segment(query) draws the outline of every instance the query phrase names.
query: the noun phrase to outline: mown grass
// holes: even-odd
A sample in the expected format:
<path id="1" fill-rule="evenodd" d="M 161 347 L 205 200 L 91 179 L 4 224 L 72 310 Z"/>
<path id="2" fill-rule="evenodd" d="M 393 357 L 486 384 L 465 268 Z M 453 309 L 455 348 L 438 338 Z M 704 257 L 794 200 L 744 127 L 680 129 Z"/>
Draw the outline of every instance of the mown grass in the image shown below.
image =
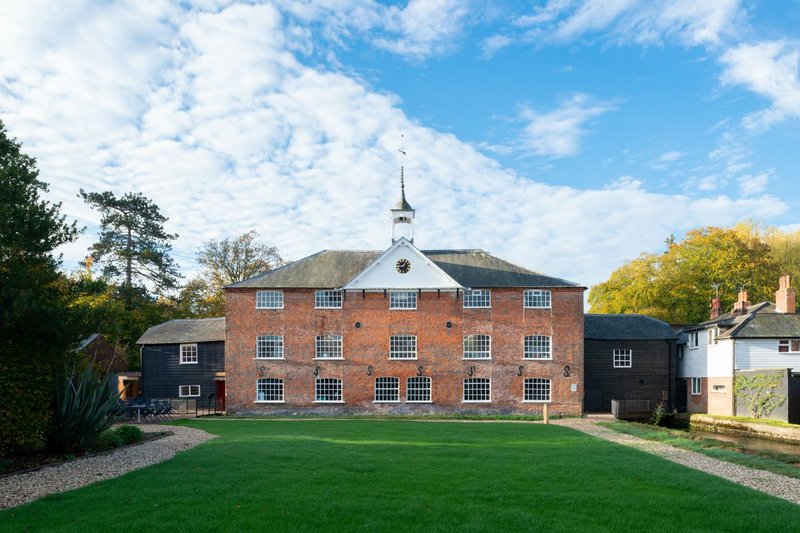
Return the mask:
<path id="1" fill-rule="evenodd" d="M 181 421 L 221 436 L 159 465 L 0 513 L 0 530 L 27 531 L 350 531 L 547 531 L 606 530 L 693 531 L 792 530 L 800 523 L 800 507 L 633 449 L 609 443 L 563 427 L 542 424 L 424 422 L 334 419 L 317 421 L 241 420 Z"/>
<path id="2" fill-rule="evenodd" d="M 749 449 L 733 443 L 694 435 L 686 431 L 626 422 L 604 422 L 599 424 L 615 431 L 649 440 L 661 442 L 677 447 L 701 453 L 713 458 L 758 469 L 772 472 L 800 479 L 800 455 L 792 455 L 774 451 Z"/>

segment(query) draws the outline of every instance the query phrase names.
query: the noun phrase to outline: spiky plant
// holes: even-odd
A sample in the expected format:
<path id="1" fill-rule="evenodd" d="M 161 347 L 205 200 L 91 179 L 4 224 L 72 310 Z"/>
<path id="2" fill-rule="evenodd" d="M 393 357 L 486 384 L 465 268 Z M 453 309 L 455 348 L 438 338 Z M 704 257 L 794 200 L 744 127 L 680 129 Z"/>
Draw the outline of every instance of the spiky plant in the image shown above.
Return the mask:
<path id="1" fill-rule="evenodd" d="M 101 433 L 110 427 L 117 419 L 120 413 L 118 407 L 119 393 L 111 386 L 113 375 L 108 374 L 102 378 L 96 377 L 93 372 L 93 366 L 90 362 L 82 371 L 77 372 L 74 365 L 71 369 L 66 369 L 63 377 L 56 381 L 56 391 L 53 414 L 48 437 L 48 445 L 51 450 L 60 453 L 65 453 L 86 450 L 97 440 Z"/>

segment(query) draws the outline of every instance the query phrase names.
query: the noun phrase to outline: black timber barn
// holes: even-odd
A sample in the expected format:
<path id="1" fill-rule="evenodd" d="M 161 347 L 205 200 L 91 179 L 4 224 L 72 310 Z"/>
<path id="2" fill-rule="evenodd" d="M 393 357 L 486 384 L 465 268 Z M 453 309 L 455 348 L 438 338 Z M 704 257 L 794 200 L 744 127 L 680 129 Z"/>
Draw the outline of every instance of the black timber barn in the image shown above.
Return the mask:
<path id="1" fill-rule="evenodd" d="M 142 395 L 147 398 L 208 398 L 213 395 L 218 398 L 224 398 L 225 342 L 225 318 L 210 318 L 206 319 L 186 319 L 172 320 L 149 328 L 137 342 L 141 348 Z"/>
<path id="2" fill-rule="evenodd" d="M 584 348 L 585 384 L 584 412 L 611 412 L 611 400 L 651 400 L 655 402 L 665 402 L 671 411 L 674 406 L 674 387 L 677 346 L 677 335 L 671 326 L 665 322 L 650 317 L 638 315 L 585 314 Z"/>

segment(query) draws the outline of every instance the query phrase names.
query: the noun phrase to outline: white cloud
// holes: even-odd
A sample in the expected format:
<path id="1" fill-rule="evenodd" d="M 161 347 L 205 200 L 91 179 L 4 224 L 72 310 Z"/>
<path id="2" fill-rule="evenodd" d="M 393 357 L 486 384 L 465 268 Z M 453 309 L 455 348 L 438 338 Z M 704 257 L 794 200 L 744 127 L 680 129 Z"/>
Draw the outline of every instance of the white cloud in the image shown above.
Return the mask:
<path id="1" fill-rule="evenodd" d="M 770 178 L 770 173 L 766 172 L 761 172 L 756 174 L 749 174 L 741 176 L 737 179 L 740 187 L 740 191 L 743 196 L 750 196 L 763 193 L 766 189 Z"/>
<path id="2" fill-rule="evenodd" d="M 679 151 L 672 150 L 663 153 L 649 163 L 650 167 L 659 170 L 664 170 L 670 167 L 674 163 L 683 158 L 686 154 Z"/>
<path id="3" fill-rule="evenodd" d="M 522 143 L 525 149 L 538 156 L 561 157 L 573 155 L 580 151 L 580 140 L 587 132 L 586 124 L 593 118 L 615 109 L 614 103 L 597 101 L 584 94 L 577 94 L 562 102 L 558 108 L 552 111 L 542 113 L 527 108 L 520 113 L 520 119 L 528 122 L 523 134 Z"/>
<path id="4" fill-rule="evenodd" d="M 397 200 L 399 164 L 396 148 L 403 131 L 409 155 L 406 161 L 407 195 L 417 210 L 417 241 L 421 247 L 480 247 L 535 269 L 588 284 L 600 281 L 623 259 L 660 247 L 666 234 L 704 224 L 731 224 L 746 216 L 774 217 L 787 210 L 787 204 L 769 195 L 740 199 L 722 196 L 712 198 L 647 192 L 635 178 L 624 178 L 601 190 L 548 185 L 516 175 L 458 138 L 414 122 L 400 109 L 398 97 L 377 93 L 351 77 L 303 65 L 287 32 L 287 16 L 270 5 L 237 5 L 190 10 L 166 2 L 159 4 L 77 5 L 70 10 L 57 3 L 36 12 L 16 12 L 4 28 L 25 27 L 25 31 L 0 35 L 0 114 L 11 134 L 23 140 L 25 151 L 37 157 L 42 178 L 52 184 L 50 198 L 64 202 L 64 211 L 90 227 L 87 236 L 64 249 L 67 268 L 83 258 L 97 228 L 98 216 L 76 197 L 78 189 L 140 192 L 153 199 L 169 219 L 167 230 L 181 235 L 173 250 L 186 273 L 194 271 L 193 251 L 205 240 L 257 229 L 287 257 L 296 259 L 324 248 L 383 248 L 389 245 L 388 207 Z M 551 112 L 528 112 L 530 148 L 555 157 L 576 152 L 590 119 L 613 109 L 613 105 L 578 94 Z M 109 42 L 103 50 L 96 50 L 98 34 Z"/>
<path id="5" fill-rule="evenodd" d="M 752 44 L 743 44 L 729 50 L 720 58 L 725 68 L 721 78 L 724 83 L 742 85 L 754 92 L 763 96 L 772 102 L 771 107 L 749 115 L 742 121 L 746 127 L 756 130 L 762 130 L 789 117 L 800 118 L 800 80 L 797 75 L 800 64 L 800 44 L 783 41 L 771 41 Z"/>

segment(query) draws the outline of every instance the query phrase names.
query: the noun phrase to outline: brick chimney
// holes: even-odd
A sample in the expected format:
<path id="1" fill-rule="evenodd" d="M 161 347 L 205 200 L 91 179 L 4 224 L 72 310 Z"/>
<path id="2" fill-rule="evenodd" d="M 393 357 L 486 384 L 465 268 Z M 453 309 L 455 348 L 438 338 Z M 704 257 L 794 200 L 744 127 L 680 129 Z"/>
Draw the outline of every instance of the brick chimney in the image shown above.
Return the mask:
<path id="1" fill-rule="evenodd" d="M 722 313 L 721 302 L 719 298 L 713 298 L 711 303 L 710 318 L 712 320 L 719 317 Z"/>
<path id="2" fill-rule="evenodd" d="M 796 312 L 795 299 L 795 290 L 790 286 L 791 278 L 789 274 L 779 277 L 779 289 L 775 294 L 775 298 L 776 312 L 781 313 L 793 314 Z"/>
<path id="3" fill-rule="evenodd" d="M 746 290 L 741 290 L 738 294 L 738 299 L 733 308 L 733 315 L 741 315 L 746 313 L 748 308 L 752 304 L 748 300 L 748 294 Z"/>

